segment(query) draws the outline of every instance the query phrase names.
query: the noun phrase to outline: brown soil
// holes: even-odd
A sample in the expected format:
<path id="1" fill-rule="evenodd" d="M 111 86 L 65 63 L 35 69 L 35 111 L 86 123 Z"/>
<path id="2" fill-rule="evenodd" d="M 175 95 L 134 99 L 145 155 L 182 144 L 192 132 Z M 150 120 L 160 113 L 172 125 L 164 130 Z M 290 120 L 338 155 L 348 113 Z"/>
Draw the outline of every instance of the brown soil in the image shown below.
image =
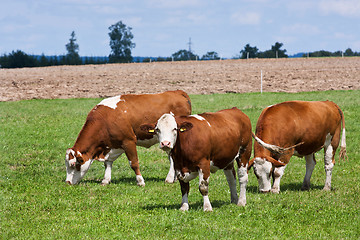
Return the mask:
<path id="1" fill-rule="evenodd" d="M 360 57 L 349 57 L 347 58 L 325 58 L 267 59 L 232 60 L 212 61 L 164 62 L 96 65 L 76 66 L 62 66 L 38 68 L 8 69 L 0 69 L 0 101 L 15 101 L 25 99 L 81 98 L 105 97 L 130 93 L 156 93 L 168 90 L 182 89 L 190 94 L 202 94 L 235 92 L 239 93 L 250 92 L 260 92 L 261 70 L 263 74 L 263 92 L 292 92 L 360 89 Z"/>

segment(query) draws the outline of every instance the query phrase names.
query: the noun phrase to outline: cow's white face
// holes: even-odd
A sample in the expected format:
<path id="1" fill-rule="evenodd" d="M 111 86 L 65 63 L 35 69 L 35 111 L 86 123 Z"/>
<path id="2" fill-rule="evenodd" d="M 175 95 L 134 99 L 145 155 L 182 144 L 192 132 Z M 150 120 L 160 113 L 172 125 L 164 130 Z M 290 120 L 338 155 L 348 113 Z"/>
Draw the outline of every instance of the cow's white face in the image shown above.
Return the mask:
<path id="1" fill-rule="evenodd" d="M 177 124 L 173 115 L 171 114 L 164 114 L 159 119 L 155 128 L 155 133 L 156 133 L 159 140 L 159 145 L 162 150 L 169 151 L 173 148 L 176 142 L 177 136 Z"/>
<path id="2" fill-rule="evenodd" d="M 254 170 L 254 172 L 258 180 L 259 186 L 259 191 L 262 192 L 269 192 L 271 188 L 271 178 L 272 172 L 271 174 L 272 168 L 272 164 L 268 161 L 262 158 L 255 158 L 253 166 Z"/>
<path id="3" fill-rule="evenodd" d="M 79 183 L 89 169 L 91 164 L 94 160 L 90 159 L 83 164 L 82 165 L 78 165 L 76 157 L 77 153 L 73 150 L 72 149 L 68 149 L 66 153 L 65 163 L 66 167 L 66 174 L 67 172 L 66 178 L 66 182 L 72 185 Z"/>

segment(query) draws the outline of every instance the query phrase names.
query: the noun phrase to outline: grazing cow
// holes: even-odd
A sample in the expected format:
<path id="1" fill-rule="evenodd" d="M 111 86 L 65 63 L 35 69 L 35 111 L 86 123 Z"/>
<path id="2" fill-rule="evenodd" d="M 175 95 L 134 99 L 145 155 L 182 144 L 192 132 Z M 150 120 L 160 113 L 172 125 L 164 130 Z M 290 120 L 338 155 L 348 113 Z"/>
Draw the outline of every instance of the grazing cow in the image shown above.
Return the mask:
<path id="1" fill-rule="evenodd" d="M 319 101 L 315 102 L 297 101 L 290 101 L 267 107 L 262 112 L 257 123 L 254 147 L 254 157 L 249 164 L 249 168 L 253 165 L 255 174 L 258 179 L 260 192 L 268 192 L 279 193 L 280 189 L 280 180 L 289 161 L 292 155 L 300 156 L 301 157 L 305 156 L 306 164 L 306 174 L 302 186 L 302 190 L 308 190 L 310 187 L 310 180 L 314 167 L 316 163 L 314 154 L 324 147 L 324 158 L 326 178 L 325 183 L 324 190 L 330 190 L 332 170 L 335 163 L 334 156 L 340 140 L 341 125 L 342 123 L 342 133 L 340 157 L 344 159 L 346 155 L 345 126 L 344 115 L 340 108 L 334 103 L 330 101 Z M 271 175 L 273 178 L 273 185 L 271 189 Z"/>
<path id="2" fill-rule="evenodd" d="M 223 110 L 214 113 L 205 113 L 197 115 L 183 116 L 174 116 L 170 114 L 164 114 L 158 121 L 156 125 L 143 125 L 141 129 L 156 133 L 160 143 L 160 147 L 164 150 L 170 150 L 170 154 L 174 161 L 175 172 L 180 183 L 182 195 L 182 201 L 180 210 L 185 211 L 189 209 L 188 199 L 189 187 L 189 181 L 195 178 L 199 175 L 199 189 L 204 201 L 204 211 L 213 211 L 208 196 L 208 189 L 210 172 L 214 173 L 219 169 L 223 169 L 229 185 L 231 194 L 231 202 L 241 206 L 246 205 L 246 187 L 248 180 L 247 167 L 252 148 L 251 125 L 249 118 L 243 112 L 236 108 Z M 236 159 L 238 166 L 238 174 L 240 186 L 240 196 L 239 200 L 236 190 L 236 175 L 233 163 Z"/>
<path id="3" fill-rule="evenodd" d="M 67 150 L 65 161 L 67 172 L 66 182 L 70 184 L 76 184 L 81 180 L 88 170 L 91 164 L 95 159 L 104 162 L 105 168 L 105 174 L 101 184 L 105 185 L 111 182 L 111 170 L 113 162 L 124 152 L 127 156 L 130 165 L 136 175 L 136 181 L 139 186 L 144 186 L 145 182 L 140 172 L 136 146 L 150 147 L 159 141 L 153 134 L 147 134 L 140 130 L 140 125 L 147 122 L 155 121 L 165 113 L 171 112 L 176 115 L 184 115 L 191 114 L 191 104 L 189 96 L 183 91 L 179 90 L 177 91 L 170 91 L 159 94 L 151 94 L 135 95 L 131 94 L 112 97 L 103 100 L 91 110 L 87 117 L 86 121 L 73 147 Z M 175 173 L 173 169 L 169 169 L 169 174 L 172 179 Z"/>

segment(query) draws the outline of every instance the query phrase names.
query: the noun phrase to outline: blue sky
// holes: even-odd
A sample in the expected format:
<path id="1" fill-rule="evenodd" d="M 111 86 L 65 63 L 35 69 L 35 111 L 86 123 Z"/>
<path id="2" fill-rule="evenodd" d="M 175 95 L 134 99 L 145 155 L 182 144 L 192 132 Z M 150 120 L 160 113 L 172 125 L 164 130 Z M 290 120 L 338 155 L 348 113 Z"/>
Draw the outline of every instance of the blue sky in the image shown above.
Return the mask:
<path id="1" fill-rule="evenodd" d="M 200 57 L 208 51 L 216 51 L 221 57 L 228 58 L 235 57 L 246 44 L 258 47 L 260 51 L 268 50 L 277 41 L 283 43 L 288 54 L 311 51 L 322 50 L 334 51 L 345 50 L 350 47 L 353 51 L 360 51 L 360 0 L 216 0 L 84 0 L 1 0 L 0 7 L 0 55 L 19 49 L 29 54 L 61 55 L 66 53 L 65 45 L 69 42 L 71 32 L 75 31 L 77 42 L 80 46 L 79 55 L 84 56 L 106 56 L 110 54 L 108 27 L 120 20 L 132 29 L 136 46 L 132 52 L 134 56 L 169 56 L 181 49 L 188 49 L 188 43 L 190 36 L 192 41 L 192 50 Z"/>

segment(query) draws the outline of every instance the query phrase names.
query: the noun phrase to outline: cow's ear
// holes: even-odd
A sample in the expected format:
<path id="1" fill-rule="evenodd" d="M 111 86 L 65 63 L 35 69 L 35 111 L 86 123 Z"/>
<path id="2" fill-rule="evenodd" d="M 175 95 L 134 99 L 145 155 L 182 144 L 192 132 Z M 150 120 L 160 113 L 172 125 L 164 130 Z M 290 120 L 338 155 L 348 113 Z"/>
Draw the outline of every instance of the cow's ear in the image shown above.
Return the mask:
<path id="1" fill-rule="evenodd" d="M 144 124 L 140 126 L 140 130 L 146 132 L 146 133 L 155 134 L 155 125 L 153 124 Z"/>
<path id="2" fill-rule="evenodd" d="M 183 122 L 183 124 L 182 122 L 178 128 L 179 132 L 183 132 L 191 130 L 193 128 L 193 124 L 189 122 Z"/>
<path id="3" fill-rule="evenodd" d="M 74 158 L 75 157 L 73 153 L 74 152 L 73 149 L 69 148 L 68 148 L 66 152 L 66 156 L 65 157 L 67 161 L 68 161 Z"/>
<path id="4" fill-rule="evenodd" d="M 80 171 L 81 167 L 81 164 L 82 166 L 85 162 L 82 156 L 78 155 L 77 154 L 76 159 L 75 167 L 77 171 Z"/>

